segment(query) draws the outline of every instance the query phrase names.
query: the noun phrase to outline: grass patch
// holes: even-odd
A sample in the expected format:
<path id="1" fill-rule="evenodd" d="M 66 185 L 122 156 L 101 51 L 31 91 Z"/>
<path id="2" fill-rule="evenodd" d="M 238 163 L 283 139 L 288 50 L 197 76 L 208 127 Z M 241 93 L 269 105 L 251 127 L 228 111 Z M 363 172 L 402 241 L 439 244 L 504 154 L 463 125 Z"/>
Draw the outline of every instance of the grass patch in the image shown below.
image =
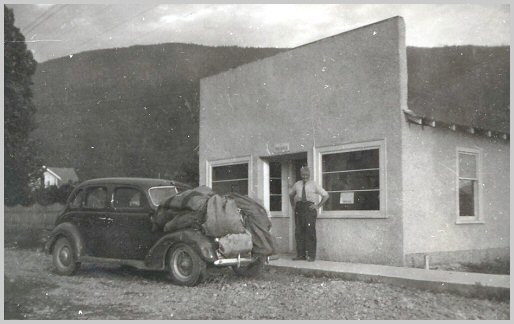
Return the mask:
<path id="1" fill-rule="evenodd" d="M 45 229 L 22 228 L 16 227 L 6 227 L 4 231 L 4 247 L 15 247 L 28 249 L 33 248 L 43 248 L 49 234 L 51 230 Z"/>

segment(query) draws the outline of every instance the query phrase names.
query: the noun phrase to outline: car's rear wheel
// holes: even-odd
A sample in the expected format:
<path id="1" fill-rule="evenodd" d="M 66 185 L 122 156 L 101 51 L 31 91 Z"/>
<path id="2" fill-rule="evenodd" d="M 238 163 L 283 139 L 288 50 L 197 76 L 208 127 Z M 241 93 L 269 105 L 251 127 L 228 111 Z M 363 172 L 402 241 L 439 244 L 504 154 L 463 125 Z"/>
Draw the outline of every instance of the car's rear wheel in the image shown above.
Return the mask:
<path id="1" fill-rule="evenodd" d="M 76 273 L 80 266 L 80 263 L 76 261 L 76 257 L 74 252 L 73 247 L 69 239 L 65 237 L 60 237 L 56 242 L 53 249 L 53 262 L 55 270 L 59 275 L 72 275 Z"/>
<path id="2" fill-rule="evenodd" d="M 262 257 L 258 257 L 255 261 L 249 264 L 242 266 L 232 266 L 232 268 L 236 275 L 243 277 L 252 277 L 256 276 L 260 273 L 264 266 L 264 260 Z"/>
<path id="3" fill-rule="evenodd" d="M 182 243 L 178 243 L 171 248 L 168 259 L 168 267 L 171 280 L 176 284 L 184 286 L 195 286 L 204 278 L 206 271 L 206 264 L 194 250 L 189 245 Z"/>

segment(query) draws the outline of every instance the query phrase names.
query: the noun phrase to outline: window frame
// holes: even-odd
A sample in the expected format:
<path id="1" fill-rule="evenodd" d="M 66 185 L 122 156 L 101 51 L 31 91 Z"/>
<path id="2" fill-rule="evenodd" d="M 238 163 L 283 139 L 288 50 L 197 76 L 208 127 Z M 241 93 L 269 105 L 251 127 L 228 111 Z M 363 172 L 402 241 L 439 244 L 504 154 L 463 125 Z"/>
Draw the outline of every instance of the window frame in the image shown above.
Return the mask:
<path id="1" fill-rule="evenodd" d="M 464 147 L 456 147 L 456 178 L 455 188 L 456 194 L 456 224 L 484 224 L 482 208 L 482 192 L 481 188 L 482 182 L 482 150 L 480 149 Z M 460 180 L 461 180 L 459 163 L 460 159 L 460 154 L 464 154 L 473 155 L 476 157 L 476 176 L 477 186 L 476 201 L 474 201 L 475 206 L 476 204 L 475 210 L 477 215 L 471 216 L 460 216 Z M 468 178 L 462 177 L 462 179 L 472 179 Z"/>
<path id="2" fill-rule="evenodd" d="M 243 164 L 247 163 L 248 167 L 248 172 L 247 176 L 248 188 L 247 187 L 248 196 L 251 197 L 251 189 L 253 186 L 252 176 L 253 165 L 251 156 L 244 156 L 242 157 L 237 157 L 235 158 L 206 161 L 206 185 L 211 188 L 213 188 L 212 184 L 213 178 L 213 168 L 216 167 L 229 166 L 234 165 Z"/>
<path id="3" fill-rule="evenodd" d="M 284 196 L 283 173 L 283 163 L 279 161 L 268 161 L 268 166 L 269 170 L 268 175 L 268 183 L 269 188 L 268 193 L 268 198 L 267 196 L 269 206 L 267 207 L 270 212 L 271 215 L 279 215 L 283 214 L 284 209 L 283 202 L 285 196 Z M 272 179 L 277 180 L 280 182 L 281 194 L 275 194 L 271 193 L 271 181 Z M 272 211 L 271 208 L 271 197 L 273 196 L 277 197 L 278 195 L 281 199 L 280 200 L 280 210 L 276 210 Z M 280 177 L 272 177 L 271 174 L 271 163 L 277 163 L 279 164 L 280 172 Z M 286 194 L 287 196 L 287 191 Z"/>
<path id="4" fill-rule="evenodd" d="M 324 187 L 323 182 L 323 166 L 322 161 L 324 155 L 368 150 L 375 149 L 379 149 L 379 202 L 380 206 L 378 210 L 326 210 L 322 207 L 320 210 L 319 218 L 387 218 L 387 186 L 386 177 L 387 173 L 386 152 L 386 145 L 385 140 L 373 140 L 375 141 L 370 141 L 344 144 L 327 146 L 315 148 L 316 163 L 317 165 L 315 172 L 318 180 L 317 182 L 328 192 L 327 188 Z"/>
<path id="5" fill-rule="evenodd" d="M 156 207 L 160 206 L 154 202 L 152 198 L 151 191 L 151 190 L 155 189 L 164 188 L 174 188 L 176 192 L 176 194 L 179 194 L 179 190 L 178 190 L 177 186 L 173 185 L 171 186 L 156 186 L 148 188 L 147 192 L 148 198 L 145 200 L 147 200 L 147 204 L 151 203 L 154 206 L 158 206 Z"/>

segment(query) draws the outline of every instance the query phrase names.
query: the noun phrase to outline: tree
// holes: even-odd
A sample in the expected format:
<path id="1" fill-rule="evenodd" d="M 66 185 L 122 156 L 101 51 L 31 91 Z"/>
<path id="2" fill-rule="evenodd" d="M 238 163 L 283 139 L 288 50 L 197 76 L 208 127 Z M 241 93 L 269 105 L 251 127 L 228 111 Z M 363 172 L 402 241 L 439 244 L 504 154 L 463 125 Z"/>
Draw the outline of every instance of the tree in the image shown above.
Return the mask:
<path id="1" fill-rule="evenodd" d="M 199 159 L 197 151 L 193 154 L 193 158 L 187 159 L 185 156 L 186 161 L 182 162 L 180 168 L 172 177 L 172 179 L 180 182 L 188 184 L 194 187 L 199 186 L 199 172 L 198 174 L 199 166 Z M 169 178 L 166 174 L 164 178 Z"/>
<path id="2" fill-rule="evenodd" d="M 24 37 L 18 28 L 14 26 L 14 15 L 12 10 L 4 6 L 4 130 L 4 203 L 7 205 L 24 204 L 30 199 L 30 185 L 41 177 L 41 166 L 34 143 L 29 139 L 29 135 L 36 127 L 34 118 L 35 108 L 32 102 L 32 76 L 36 69 L 36 62 L 31 53 L 27 48 Z"/>

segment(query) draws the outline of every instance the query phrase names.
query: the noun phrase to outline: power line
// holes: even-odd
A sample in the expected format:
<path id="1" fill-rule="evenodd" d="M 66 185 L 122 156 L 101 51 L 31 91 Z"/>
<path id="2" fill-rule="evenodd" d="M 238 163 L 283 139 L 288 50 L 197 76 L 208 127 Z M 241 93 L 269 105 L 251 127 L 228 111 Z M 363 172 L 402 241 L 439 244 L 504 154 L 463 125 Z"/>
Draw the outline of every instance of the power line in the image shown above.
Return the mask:
<path id="1" fill-rule="evenodd" d="M 54 32 L 52 37 L 53 37 L 56 39 L 63 39 L 64 34 L 69 34 L 77 28 L 77 25 L 72 22 L 70 25 L 70 27 L 64 30 L 63 31 L 61 27 L 61 32 Z M 95 16 L 99 15 L 100 13 L 105 12 L 110 5 L 100 5 L 102 6 L 94 5 L 102 8 L 99 8 L 101 9 L 95 11 L 93 14 Z"/>
<path id="2" fill-rule="evenodd" d="M 58 8 L 60 6 L 52 6 L 43 12 L 43 13 L 33 20 L 28 24 L 21 28 L 25 30 L 32 27 L 35 24 L 42 18 Z"/>
<path id="3" fill-rule="evenodd" d="M 45 22 L 59 12 L 63 9 L 67 7 L 69 5 L 63 5 L 60 7 L 55 11 L 51 14 L 46 17 L 41 21 L 27 30 L 25 33 L 29 33 L 33 30 L 40 25 Z"/>

